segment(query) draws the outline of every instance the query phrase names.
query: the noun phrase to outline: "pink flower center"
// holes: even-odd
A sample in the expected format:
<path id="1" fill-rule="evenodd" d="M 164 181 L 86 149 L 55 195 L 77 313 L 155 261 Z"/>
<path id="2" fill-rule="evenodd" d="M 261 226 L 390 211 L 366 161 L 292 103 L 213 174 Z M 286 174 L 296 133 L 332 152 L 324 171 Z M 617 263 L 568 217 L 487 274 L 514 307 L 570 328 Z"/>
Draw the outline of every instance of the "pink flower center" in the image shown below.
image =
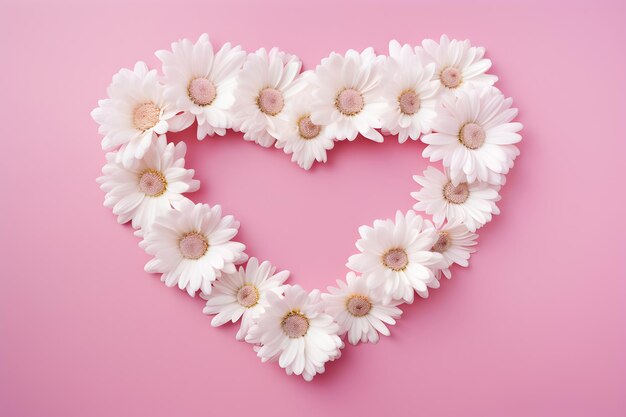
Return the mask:
<path id="1" fill-rule="evenodd" d="M 188 94 L 191 100 L 196 104 L 200 106 L 206 106 L 211 104 L 214 100 L 216 96 L 216 89 L 213 83 L 209 80 L 205 78 L 200 77 L 192 80 L 188 87 Z"/>
<path id="2" fill-rule="evenodd" d="M 151 102 L 147 102 L 137 106 L 134 111 L 133 116 L 133 124 L 136 129 L 144 131 L 148 130 L 155 126 L 159 122 L 160 114 L 160 108 Z"/>
<path id="3" fill-rule="evenodd" d="M 180 251 L 184 258 L 189 259 L 195 260 L 200 258 L 205 255 L 207 251 L 209 246 L 208 241 L 206 237 L 197 232 L 191 232 L 184 235 L 179 241 L 179 247 Z"/>
<path id="4" fill-rule="evenodd" d="M 449 235 L 448 231 L 438 231 L 438 239 L 431 249 L 434 252 L 443 253 L 449 249 L 452 244 L 452 240 Z"/>
<path id="5" fill-rule="evenodd" d="M 463 145 L 472 150 L 480 148 L 484 143 L 486 138 L 486 134 L 484 130 L 480 125 L 473 123 L 467 123 L 460 129 L 459 134 L 459 140 Z"/>
<path id="6" fill-rule="evenodd" d="M 453 89 L 457 88 L 463 81 L 462 76 L 460 70 L 454 67 L 446 67 L 440 74 L 440 80 L 443 85 L 448 88 Z"/>
<path id="7" fill-rule="evenodd" d="M 284 106 L 284 100 L 283 96 L 281 92 L 273 88 L 268 87 L 260 91 L 257 101 L 257 104 L 260 110 L 267 115 L 274 116 L 281 112 Z"/>
<path id="8" fill-rule="evenodd" d="M 296 338 L 303 337 L 307 333 L 309 326 L 309 320 L 303 314 L 298 311 L 294 310 L 285 315 L 281 323 L 281 327 L 286 335 L 291 338 Z"/>
<path id="9" fill-rule="evenodd" d="M 338 95 L 335 101 L 336 108 L 343 114 L 348 116 L 352 116 L 357 114 L 363 109 L 364 105 L 364 100 L 362 94 L 358 91 L 354 89 L 349 88 L 341 91 Z"/>
<path id="10" fill-rule="evenodd" d="M 413 90 L 405 90 L 399 95 L 398 100 L 399 106 L 402 113 L 408 115 L 412 115 L 416 113 L 420 109 L 421 101 L 417 93 Z"/>
<path id="11" fill-rule="evenodd" d="M 312 139 L 318 136 L 321 130 L 321 126 L 313 124 L 309 116 L 303 116 L 298 121 L 298 130 L 299 134 L 302 138 L 307 140 Z"/>
<path id="12" fill-rule="evenodd" d="M 461 183 L 455 187 L 450 181 L 444 187 L 443 192 L 444 198 L 449 202 L 453 204 L 461 204 L 465 202 L 468 198 L 470 193 L 469 188 L 467 183 Z"/>
<path id="13" fill-rule="evenodd" d="M 237 295 L 237 300 L 239 304 L 247 308 L 255 306 L 260 298 L 259 293 L 257 289 L 254 285 L 250 284 L 245 284 L 238 290 Z"/>
<path id="14" fill-rule="evenodd" d="M 347 300 L 346 305 L 348 312 L 352 315 L 356 317 L 361 317 L 367 315 L 372 308 L 372 304 L 368 297 L 363 295 L 359 295 L 355 294 L 350 296 Z"/>
<path id="15" fill-rule="evenodd" d="M 167 183 L 166 179 L 162 173 L 153 169 L 149 169 L 140 174 L 139 181 L 139 187 L 142 192 L 146 195 L 152 197 L 157 197 L 162 195 L 166 191 L 167 187 Z"/>
<path id="16" fill-rule="evenodd" d="M 405 250 L 400 248 L 389 249 L 383 256 L 382 259 L 384 266 L 395 271 L 400 271 L 405 269 L 408 264 L 408 256 Z"/>

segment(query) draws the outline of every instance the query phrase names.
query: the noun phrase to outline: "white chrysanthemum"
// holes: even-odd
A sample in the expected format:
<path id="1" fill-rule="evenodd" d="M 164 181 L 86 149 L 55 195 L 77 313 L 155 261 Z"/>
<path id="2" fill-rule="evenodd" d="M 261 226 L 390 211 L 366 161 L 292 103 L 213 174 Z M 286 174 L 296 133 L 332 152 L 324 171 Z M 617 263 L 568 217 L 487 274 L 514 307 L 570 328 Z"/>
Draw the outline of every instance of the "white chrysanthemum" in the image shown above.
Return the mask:
<path id="1" fill-rule="evenodd" d="M 380 116 L 385 107 L 380 94 L 380 83 L 385 57 L 376 55 L 372 48 L 368 48 L 360 53 L 354 50 L 348 50 L 344 56 L 333 52 L 318 65 L 311 80 L 314 87 L 313 94 L 311 119 L 313 123 L 326 126 L 328 133 L 338 140 L 354 140 L 359 133 L 369 139 L 379 142 L 383 141 L 382 134 L 375 129 L 381 127 Z"/>
<path id="2" fill-rule="evenodd" d="M 339 326 L 339 336 L 347 333 L 349 342 L 354 345 L 360 342 L 365 342 L 377 343 L 379 339 L 379 333 L 389 337 L 390 332 L 386 325 L 394 325 L 403 312 L 397 306 L 400 302 L 396 301 L 389 304 L 384 304 L 381 298 L 367 287 L 365 279 L 357 277 L 354 272 L 348 272 L 345 282 L 337 280 L 338 288 L 328 287 L 329 293 L 321 294 L 325 304 L 325 311 L 334 317 Z"/>
<path id="3" fill-rule="evenodd" d="M 400 210 L 396 214 L 395 223 L 392 219 L 374 221 L 373 227 L 363 226 L 359 228 L 360 239 L 356 242 L 356 247 L 362 252 L 349 258 L 347 265 L 350 269 L 361 273 L 369 288 L 374 289 L 380 292 L 385 303 L 401 299 L 408 303 L 412 303 L 414 299 L 414 291 L 424 298 L 428 296 L 428 287 L 437 288 L 439 284 L 434 275 L 433 270 L 438 268 L 443 259 L 441 254 L 429 251 L 438 239 L 436 229 L 426 226 L 424 219 L 410 209 L 405 216 Z"/>
<path id="4" fill-rule="evenodd" d="M 243 252 L 246 245 L 230 240 L 238 233 L 239 223 L 231 215 L 223 216 L 220 205 L 211 207 L 205 204 L 194 204 L 190 201 L 182 201 L 179 209 L 171 209 L 164 215 L 156 218 L 152 228 L 144 234 L 144 240 L 139 244 L 149 254 L 155 256 L 145 266 L 145 271 L 153 273 L 162 273 L 161 279 L 167 286 L 171 287 L 177 284 L 180 289 L 185 289 L 193 297 L 199 288 L 205 294 L 211 294 L 211 283 L 223 273 L 236 273 L 235 263 L 245 262 L 246 256 Z"/>
<path id="5" fill-rule="evenodd" d="M 436 275 L 439 280 L 442 272 L 449 280 L 452 277 L 449 268 L 453 263 L 465 267 L 469 265 L 468 261 L 471 254 L 477 250 L 473 247 L 477 244 L 478 235 L 469 231 L 463 223 L 458 222 L 456 223 L 447 223 L 438 229 L 438 239 L 431 249 L 433 252 L 437 252 L 442 254 L 444 260 L 440 269 L 436 271 Z"/>
<path id="6" fill-rule="evenodd" d="M 223 136 L 227 128 L 231 127 L 230 115 L 228 110 L 234 101 L 234 91 L 236 84 L 236 77 L 246 57 L 246 53 L 238 46 L 233 47 L 228 43 L 224 44 L 218 52 L 214 53 L 213 47 L 207 34 L 203 34 L 194 45 L 188 38 L 171 44 L 171 51 L 161 50 L 156 52 L 156 56 L 162 61 L 164 74 L 165 94 L 166 99 L 173 104 L 178 112 L 183 112 L 175 117 L 171 122 L 170 130 L 182 130 L 189 127 L 196 119 L 198 123 L 197 138 L 201 141 L 205 136 L 217 134 Z"/>
<path id="7" fill-rule="evenodd" d="M 328 131 L 325 126 L 314 124 L 311 120 L 311 97 L 309 92 L 311 87 L 310 80 L 311 72 L 304 72 L 296 81 L 294 87 L 298 92 L 298 100 L 293 100 L 285 106 L 284 117 L 276 120 L 275 127 L 276 131 L 271 134 L 277 138 L 276 147 L 283 149 L 286 154 L 292 154 L 291 160 L 306 170 L 310 169 L 314 161 L 327 162 L 327 151 L 334 147 L 334 137 Z"/>
<path id="8" fill-rule="evenodd" d="M 256 258 L 250 258 L 245 268 L 241 265 L 236 273 L 224 273 L 214 282 L 211 294 L 200 294 L 207 302 L 203 310 L 204 314 L 216 314 L 211 322 L 212 326 L 220 326 L 230 321 L 234 323 L 241 318 L 241 324 L 236 336 L 236 340 L 244 340 L 253 322 L 260 314 L 264 312 L 267 305 L 267 292 L 282 294 L 282 285 L 289 276 L 289 271 L 283 271 L 275 273 L 276 269 L 267 260 L 260 264 Z"/>
<path id="9" fill-rule="evenodd" d="M 155 70 L 149 70 L 144 62 L 137 62 L 133 70 L 123 69 L 113 76 L 112 83 L 107 90 L 109 98 L 98 101 L 99 106 L 90 113 L 92 117 L 99 125 L 99 133 L 103 134 L 102 146 L 103 150 L 112 150 L 124 144 L 117 156 L 126 164 L 130 164 L 134 158 L 142 158 L 152 142 L 156 134 L 162 134 L 168 132 L 168 120 L 175 115 L 175 109 L 164 100 L 163 87 L 157 80 L 157 74 Z"/>
<path id="10" fill-rule="evenodd" d="M 409 137 L 414 140 L 418 139 L 420 134 L 430 132 L 432 119 L 436 116 L 435 108 L 438 98 L 438 83 L 432 80 L 435 68 L 434 62 L 425 66 L 416 54 L 413 48 L 406 44 L 402 46 L 394 40 L 389 43 L 389 57 L 386 61 L 382 84 L 385 88 L 381 89 L 386 108 L 381 117 L 383 130 L 398 136 L 399 143 L 404 143 Z"/>
<path id="11" fill-rule="evenodd" d="M 278 360 L 279 365 L 289 374 L 302 375 L 305 380 L 310 381 L 317 374 L 325 372 L 325 363 L 340 357 L 341 349 L 344 345 L 341 339 L 337 334 L 339 328 L 331 316 L 323 312 L 323 307 L 318 290 L 308 294 L 299 286 L 284 285 L 284 297 L 271 292 L 267 293 L 267 300 L 269 304 L 264 313 L 260 315 L 255 324 L 250 328 L 246 341 L 250 343 L 261 344 L 254 349 L 263 362 Z"/>
<path id="12" fill-rule="evenodd" d="M 421 191 L 410 193 L 418 202 L 412 207 L 433 216 L 433 220 L 437 227 L 441 226 L 445 220 L 449 222 L 462 222 L 472 233 L 491 220 L 493 214 L 500 214 L 499 210 L 495 203 L 500 200 L 499 192 L 499 186 L 493 185 L 486 182 L 461 183 L 455 186 L 447 175 L 431 166 L 424 171 L 423 176 L 413 176 L 414 180 L 422 186 Z"/>
<path id="13" fill-rule="evenodd" d="M 126 166 L 117 160 L 116 152 L 107 153 L 106 157 L 107 163 L 102 169 L 103 176 L 97 179 L 101 189 L 106 192 L 104 205 L 113 209 L 113 213 L 118 216 L 118 223 L 125 223 L 131 220 L 134 228 L 149 229 L 157 216 L 162 215 L 173 207 L 177 207 L 182 200 L 186 200 L 181 193 L 197 191 L 200 185 L 198 180 L 193 179 L 194 169 L 184 169 L 185 162 L 184 158 L 186 151 L 186 146 L 184 142 L 179 142 L 176 146 L 172 143 L 167 143 L 165 135 L 161 135 L 148 149 L 143 157 Z"/>
<path id="14" fill-rule="evenodd" d="M 498 79 L 496 75 L 486 74 L 492 64 L 490 60 L 484 58 L 485 47 L 472 47 L 469 40 L 450 40 L 446 35 L 442 35 L 439 44 L 431 39 L 427 39 L 422 42 L 422 47 L 417 47 L 416 51 L 425 63 L 432 62 L 436 65 L 433 78 L 438 84 L 443 92 L 455 92 L 463 90 L 471 85 L 480 88 L 493 85 Z"/>
<path id="15" fill-rule="evenodd" d="M 470 89 L 460 92 L 456 96 L 444 96 L 437 110 L 438 114 L 433 123 L 433 128 L 436 132 L 422 137 L 422 141 L 428 145 L 423 152 L 423 157 L 430 157 L 431 162 L 443 160 L 443 165 L 449 170 L 453 185 L 463 182 L 486 181 L 491 180 L 499 185 L 502 181 L 494 181 L 494 177 L 507 173 L 519 151 L 514 144 L 520 141 L 521 137 L 517 132 L 523 128 L 521 123 L 511 122 L 518 112 L 516 108 L 511 108 L 512 98 L 505 99 L 501 92 L 494 87 L 479 89 Z"/>
<path id="16" fill-rule="evenodd" d="M 295 96 L 294 82 L 301 68 L 301 61 L 295 56 L 280 51 L 274 47 L 268 52 L 262 47 L 253 54 L 249 54 L 237 79 L 237 85 L 235 93 L 235 101 L 231 109 L 234 129 L 244 133 L 244 139 L 253 141 L 265 147 L 271 146 L 276 140 L 269 132 L 276 131 L 275 124 L 277 118 L 282 118 L 284 109 Z"/>

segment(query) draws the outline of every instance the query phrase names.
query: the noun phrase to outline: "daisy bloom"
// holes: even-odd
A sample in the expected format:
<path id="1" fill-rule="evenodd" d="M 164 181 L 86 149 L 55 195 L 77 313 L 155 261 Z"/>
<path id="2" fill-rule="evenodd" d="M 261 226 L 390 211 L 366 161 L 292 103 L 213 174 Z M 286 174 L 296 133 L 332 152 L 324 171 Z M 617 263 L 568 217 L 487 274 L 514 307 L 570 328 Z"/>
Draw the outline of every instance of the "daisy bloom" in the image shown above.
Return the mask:
<path id="1" fill-rule="evenodd" d="M 402 312 L 397 306 L 400 302 L 393 302 L 389 304 L 383 304 L 382 299 L 375 294 L 367 287 L 366 282 L 363 278 L 358 278 L 354 272 L 348 272 L 345 282 L 337 280 L 338 287 L 328 287 L 329 293 L 321 294 L 325 304 L 325 311 L 335 318 L 339 326 L 339 335 L 347 333 L 349 342 L 354 345 L 360 342 L 365 342 L 377 343 L 379 339 L 379 333 L 385 336 L 389 336 L 390 332 L 386 325 L 395 325 L 395 319 L 399 318 Z"/>
<path id="2" fill-rule="evenodd" d="M 468 261 L 471 254 L 477 250 L 473 247 L 477 244 L 478 235 L 469 231 L 464 224 L 457 222 L 447 224 L 438 229 L 438 239 L 431 249 L 434 252 L 441 253 L 444 259 L 442 264 L 436 274 L 439 280 L 441 273 L 449 279 L 452 277 L 449 268 L 453 263 L 465 267 L 469 265 Z"/>
<path id="3" fill-rule="evenodd" d="M 147 273 L 162 273 L 161 280 L 169 287 L 176 285 L 181 289 L 185 289 L 193 297 L 199 288 L 205 294 L 211 294 L 211 283 L 223 273 L 237 273 L 235 263 L 244 262 L 247 256 L 243 253 L 245 245 L 231 240 L 238 232 L 239 222 L 229 215 L 222 217 L 222 211 L 219 205 L 211 207 L 205 204 L 194 204 L 190 201 L 183 201 L 178 209 L 172 209 L 162 216 L 156 218 L 152 228 L 145 233 L 140 245 L 146 252 L 154 257 L 144 266 Z"/>
<path id="4" fill-rule="evenodd" d="M 184 169 L 185 161 L 186 146 L 183 141 L 177 144 L 167 143 L 165 135 L 160 135 L 156 141 L 152 143 L 142 158 L 134 161 L 129 167 L 119 162 L 115 152 L 106 153 L 107 164 L 102 168 L 103 175 L 97 179 L 101 189 L 106 192 L 104 206 L 113 209 L 113 213 L 118 216 L 118 223 L 125 223 L 131 220 L 134 228 L 149 229 L 157 216 L 164 214 L 173 207 L 178 207 L 181 201 L 186 200 L 182 193 L 197 191 L 200 184 L 198 180 L 193 179 L 194 169 Z"/>
<path id="5" fill-rule="evenodd" d="M 354 140 L 359 133 L 365 137 L 377 142 L 382 142 L 383 138 L 380 132 L 374 129 L 381 127 L 380 116 L 385 107 L 379 90 L 385 56 L 376 56 L 372 48 L 368 48 L 360 53 L 354 50 L 349 50 L 344 56 L 333 52 L 318 65 L 311 80 L 313 87 L 313 94 L 311 120 L 314 124 L 326 126 L 327 132 L 338 140 Z"/>
<path id="6" fill-rule="evenodd" d="M 224 44 L 220 50 L 215 52 L 207 34 L 203 34 L 194 45 L 188 38 L 171 44 L 171 51 L 165 50 L 156 51 L 156 55 L 162 62 L 163 68 L 166 99 L 175 105 L 176 110 L 181 113 L 174 119 L 177 131 L 188 128 L 196 119 L 198 123 L 197 138 L 201 141 L 205 136 L 217 134 L 223 136 L 227 128 L 232 127 L 228 111 L 234 100 L 233 94 L 236 84 L 236 77 L 246 58 L 246 53 L 238 46 L 233 47 L 228 43 Z"/>
<path id="7" fill-rule="evenodd" d="M 441 254 L 429 251 L 438 239 L 436 229 L 427 226 L 422 217 L 410 209 L 405 216 L 401 211 L 396 212 L 395 223 L 392 219 L 374 221 L 373 227 L 363 226 L 359 228 L 360 239 L 356 242 L 356 246 L 362 253 L 350 256 L 347 265 L 351 270 L 362 273 L 362 278 L 367 280 L 368 287 L 381 293 L 383 302 L 388 303 L 392 300 L 403 300 L 408 303 L 413 303 L 415 290 L 424 299 L 428 296 L 428 287 L 437 288 L 439 284 L 434 275 L 433 269 L 437 269 L 444 258 Z"/>
<path id="8" fill-rule="evenodd" d="M 269 52 L 262 48 L 252 54 L 249 54 L 238 77 L 234 103 L 231 110 L 233 115 L 235 129 L 244 133 L 244 139 L 255 142 L 265 147 L 271 146 L 276 140 L 269 132 L 275 130 L 276 119 L 283 116 L 283 109 L 295 97 L 294 81 L 301 68 L 301 61 L 295 56 L 280 51 L 276 48 L 272 48 Z"/>
<path id="9" fill-rule="evenodd" d="M 435 68 L 435 63 L 424 65 L 416 54 L 413 48 L 406 44 L 402 46 L 394 40 L 389 43 L 389 57 L 386 61 L 382 84 L 384 88 L 382 92 L 384 101 L 387 105 L 381 116 L 383 130 L 398 136 L 399 143 L 404 143 L 409 137 L 415 141 L 421 134 L 430 132 L 432 119 L 436 116 L 435 107 L 438 97 L 438 83 L 432 80 Z"/>
<path id="10" fill-rule="evenodd" d="M 267 304 L 267 292 L 282 294 L 282 285 L 289 276 L 289 271 L 283 271 L 275 273 L 276 269 L 267 260 L 261 263 L 255 258 L 250 258 L 245 268 L 241 265 L 236 273 L 225 273 L 214 282 L 211 294 L 201 294 L 201 298 L 208 300 L 203 310 L 204 314 L 216 314 L 212 320 L 211 325 L 217 327 L 230 321 L 234 323 L 241 318 L 241 326 L 236 336 L 236 340 L 244 340 L 252 323 L 264 311 Z"/>
<path id="11" fill-rule="evenodd" d="M 264 362 L 277 360 L 281 368 L 285 369 L 286 373 L 300 375 L 307 381 L 313 380 L 314 375 L 325 372 L 325 363 L 338 358 L 344 345 L 337 333 L 339 328 L 331 316 L 323 312 L 323 308 L 318 290 L 308 294 L 299 286 L 284 285 L 284 297 L 272 292 L 267 293 L 268 306 L 251 328 L 246 338 L 247 342 L 261 344 L 256 348 L 257 355 Z"/>
<path id="12" fill-rule="evenodd" d="M 471 86 L 479 87 L 491 86 L 498 80 L 497 76 L 485 73 L 492 65 L 490 60 L 484 58 L 485 48 L 481 47 L 472 47 L 469 40 L 450 40 L 446 35 L 442 35 L 439 44 L 431 39 L 427 39 L 422 42 L 422 47 L 415 50 L 425 63 L 431 62 L 435 63 L 434 79 L 440 87 L 442 92 L 456 92 Z"/>
<path id="13" fill-rule="evenodd" d="M 501 92 L 493 87 L 479 89 L 471 89 L 461 92 L 456 96 L 447 96 L 442 98 L 441 104 L 438 108 L 438 116 L 433 123 L 433 128 L 436 132 L 422 137 L 422 141 L 428 145 L 423 152 L 423 156 L 429 158 L 432 162 L 442 160 L 443 164 L 449 171 L 453 184 L 457 185 L 462 182 L 487 181 L 495 174 L 506 174 L 512 165 L 515 158 L 520 152 L 514 144 L 521 140 L 521 136 L 517 132 L 523 128 L 521 123 L 511 122 L 518 112 L 517 108 L 511 108 L 512 98 L 505 99 Z"/>
<path id="14" fill-rule="evenodd" d="M 144 62 L 137 62 L 133 70 L 123 69 L 113 76 L 112 83 L 107 90 L 109 98 L 98 101 L 99 106 L 90 113 L 92 117 L 99 125 L 99 133 L 103 134 L 102 146 L 103 150 L 112 150 L 124 145 L 118 154 L 119 159 L 129 165 L 133 160 L 142 158 L 157 134 L 165 134 L 168 130 L 168 120 L 174 116 L 176 112 L 165 100 L 163 86 L 157 81 L 157 74 L 155 70 L 149 70 Z"/>
<path id="15" fill-rule="evenodd" d="M 499 186 L 483 182 L 475 182 L 471 183 L 463 182 L 457 185 L 453 184 L 449 176 L 435 168 L 431 166 L 424 171 L 423 176 L 414 176 L 413 179 L 422 186 L 421 191 L 410 193 L 418 202 L 412 207 L 433 216 L 434 223 L 439 227 L 446 221 L 451 222 L 461 222 L 467 227 L 469 231 L 473 232 L 491 220 L 492 215 L 501 213 L 495 203 L 500 200 Z"/>
<path id="16" fill-rule="evenodd" d="M 311 120 L 311 98 L 307 92 L 310 88 L 309 78 L 312 74 L 306 71 L 297 79 L 295 88 L 299 91 L 300 98 L 291 102 L 284 110 L 284 119 L 277 119 L 275 126 L 277 131 L 271 134 L 277 138 L 276 147 L 283 149 L 286 154 L 292 154 L 291 160 L 306 170 L 310 169 L 314 161 L 327 162 L 327 151 L 334 147 L 334 139 L 325 126 L 314 124 Z"/>

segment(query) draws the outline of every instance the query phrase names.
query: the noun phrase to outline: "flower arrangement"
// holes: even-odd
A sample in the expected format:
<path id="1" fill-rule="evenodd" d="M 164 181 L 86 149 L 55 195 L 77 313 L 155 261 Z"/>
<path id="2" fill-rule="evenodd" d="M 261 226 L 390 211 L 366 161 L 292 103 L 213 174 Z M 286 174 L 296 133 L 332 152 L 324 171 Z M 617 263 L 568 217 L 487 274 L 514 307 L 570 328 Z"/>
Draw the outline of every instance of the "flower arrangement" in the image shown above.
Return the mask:
<path id="1" fill-rule="evenodd" d="M 227 43 L 216 51 L 205 33 L 194 43 L 185 39 L 155 53 L 162 63 L 162 75 L 139 61 L 132 70 L 123 68 L 113 78 L 106 99 L 100 100 L 91 117 L 98 123 L 107 160 L 98 181 L 106 194 L 104 205 L 112 209 L 120 224 L 130 221 L 151 259 L 145 266 L 145 271 L 160 274 L 162 282 L 206 299 L 205 314 L 214 315 L 211 324 L 241 323 L 235 339 L 250 343 L 262 361 L 275 361 L 289 374 L 301 375 L 307 381 L 325 370 L 325 363 L 339 358 L 346 339 L 351 344 L 378 342 L 380 334 L 386 336 L 402 313 L 399 307 L 438 288 L 441 277 L 451 278 L 452 264 L 466 267 L 478 241 L 476 231 L 498 214 L 499 191 L 518 154 L 521 124 L 513 121 L 518 112 L 495 86 L 498 77 L 486 73 L 492 65 L 483 48 L 442 36 L 439 41 L 425 40 L 417 47 L 390 41 L 388 55 L 377 55 L 372 48 L 329 54 L 315 69 L 302 72 L 301 60 L 276 48 L 249 53 Z M 410 139 L 425 142 L 424 157 L 443 163 L 443 172 L 432 166 L 413 178 L 422 187 L 411 195 L 417 200 L 412 211 L 398 211 L 394 219 L 379 220 L 359 228 L 358 253 L 348 258 L 346 279 L 324 293 L 286 284 L 289 271 L 277 271 L 269 262 L 247 257 L 244 244 L 235 241 L 240 222 L 222 212 L 220 205 L 193 204 L 184 194 L 200 188 L 192 169 L 185 168 L 186 144 L 167 143 L 166 133 L 186 130 L 195 123 L 197 140 L 234 130 L 263 147 L 275 146 L 291 156 L 292 161 L 308 171 L 315 162 L 324 163 L 336 140 L 354 140 L 358 135 L 380 143 L 386 135 L 397 135 L 400 144 Z"/>

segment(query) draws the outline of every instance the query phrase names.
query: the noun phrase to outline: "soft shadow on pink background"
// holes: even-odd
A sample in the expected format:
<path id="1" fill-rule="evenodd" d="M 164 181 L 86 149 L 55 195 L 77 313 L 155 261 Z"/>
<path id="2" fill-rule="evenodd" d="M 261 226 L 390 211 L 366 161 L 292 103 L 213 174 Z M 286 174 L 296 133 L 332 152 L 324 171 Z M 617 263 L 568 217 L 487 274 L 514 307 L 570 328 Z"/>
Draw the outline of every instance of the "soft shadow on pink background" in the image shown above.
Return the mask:
<path id="1" fill-rule="evenodd" d="M 0 293 L 0 416 L 319 416 L 323 415 L 474 416 L 626 416 L 625 307 L 626 284 L 623 172 L 626 149 L 624 136 L 625 8 L 617 1 L 504 4 L 500 2 L 333 1 L 297 2 L 176 1 L 166 2 L 19 2 L 2 2 L 0 29 L 2 55 L 1 100 L 0 226 L 2 278 Z M 206 30 L 217 45 L 230 40 L 248 50 L 275 45 L 300 56 L 309 69 L 330 52 L 372 46 L 384 54 L 390 39 L 413 43 L 445 33 L 486 47 L 503 93 L 513 97 L 525 127 L 521 155 L 503 191 L 502 214 L 480 232 L 480 248 L 468 270 L 454 269 L 454 277 L 426 299 L 405 308 L 405 316 L 379 344 L 345 348 L 343 357 L 312 383 L 288 376 L 277 366 L 261 364 L 249 345 L 234 341 L 234 327 L 212 328 L 200 302 L 142 272 L 146 258 L 128 226 L 119 226 L 108 209 L 102 207 L 103 196 L 95 182 L 104 159 L 96 124 L 88 116 L 117 70 L 140 59 L 156 66 L 153 52 L 182 37 L 195 38 Z M 191 133 L 175 136 L 189 143 L 188 166 L 195 168 L 203 187 L 191 199 L 221 205 L 242 222 L 240 237 L 249 247 L 248 253 L 292 271 L 291 282 L 322 289 L 345 275 L 347 257 L 354 253 L 358 226 L 412 207 L 410 192 L 418 189 L 410 177 L 426 168 L 419 142 L 400 145 L 391 136 L 383 145 L 363 141 L 339 143 L 326 164 L 305 173 L 278 150 L 260 148 L 234 134 L 198 143 Z"/>

